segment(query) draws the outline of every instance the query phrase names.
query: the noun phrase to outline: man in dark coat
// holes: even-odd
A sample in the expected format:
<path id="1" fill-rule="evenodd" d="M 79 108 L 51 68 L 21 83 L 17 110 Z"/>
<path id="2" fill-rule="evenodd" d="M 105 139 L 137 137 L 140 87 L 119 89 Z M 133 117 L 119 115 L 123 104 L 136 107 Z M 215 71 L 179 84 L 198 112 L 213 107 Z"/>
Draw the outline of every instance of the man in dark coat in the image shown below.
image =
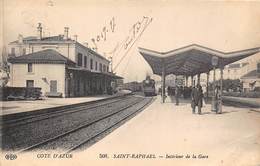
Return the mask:
<path id="1" fill-rule="evenodd" d="M 194 86 L 191 93 L 191 97 L 192 103 L 191 102 L 192 108 L 192 112 L 195 113 L 195 109 L 197 105 L 198 107 L 198 114 L 201 114 L 201 110 L 202 104 L 203 94 L 202 87 L 198 84 L 196 88 Z"/>
<path id="2" fill-rule="evenodd" d="M 180 105 L 179 104 L 180 90 L 178 86 L 176 86 L 175 89 L 175 95 L 176 105 Z"/>

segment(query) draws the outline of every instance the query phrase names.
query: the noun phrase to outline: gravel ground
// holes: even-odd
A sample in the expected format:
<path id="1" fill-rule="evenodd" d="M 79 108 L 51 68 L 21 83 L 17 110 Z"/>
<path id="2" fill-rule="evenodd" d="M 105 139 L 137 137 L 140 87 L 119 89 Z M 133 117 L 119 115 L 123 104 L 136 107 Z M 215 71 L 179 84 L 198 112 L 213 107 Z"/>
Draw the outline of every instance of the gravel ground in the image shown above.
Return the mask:
<path id="1" fill-rule="evenodd" d="M 123 107 L 127 104 L 133 103 L 141 97 L 136 97 L 132 96 L 123 101 L 121 101 L 116 103 L 110 104 L 96 108 L 90 109 L 86 109 L 86 111 L 76 112 L 72 114 L 67 114 L 52 118 L 34 122 L 24 125 L 17 126 L 10 128 L 4 128 L 2 134 L 2 141 L 3 145 L 2 149 L 8 151 L 15 151 L 20 150 L 53 137 L 60 134 L 68 131 L 78 126 L 83 123 L 87 123 L 90 122 L 104 114 L 108 114 L 119 109 Z"/>
<path id="2" fill-rule="evenodd" d="M 72 109 L 68 107 L 64 109 L 58 109 L 48 112 L 50 111 L 41 112 L 30 115 L 21 115 L 23 116 L 18 115 L 17 117 L 10 119 L 3 119 L 2 125 L 1 128 L 5 127 L 6 128 L 14 127 L 15 126 L 27 124 L 32 122 L 46 119 L 54 117 L 63 115 L 68 114 L 79 111 L 84 111 L 87 109 L 98 106 L 115 102 L 121 101 L 122 99 L 115 98 L 117 99 L 113 99 L 97 102 L 99 103 L 86 103 L 83 105 L 77 105 Z"/>
<path id="3" fill-rule="evenodd" d="M 65 136 L 53 141 L 43 145 L 36 149 L 53 150 L 64 152 L 78 145 L 87 140 L 91 139 L 97 135 L 99 133 L 101 133 L 105 131 L 109 128 L 113 126 L 121 121 L 126 118 L 133 114 L 138 110 L 145 106 L 151 99 L 146 98 L 146 99 L 141 100 L 141 102 L 139 102 L 131 107 L 124 110 L 107 118 L 101 120 L 87 127 L 81 129 L 75 132 L 69 134 Z"/>

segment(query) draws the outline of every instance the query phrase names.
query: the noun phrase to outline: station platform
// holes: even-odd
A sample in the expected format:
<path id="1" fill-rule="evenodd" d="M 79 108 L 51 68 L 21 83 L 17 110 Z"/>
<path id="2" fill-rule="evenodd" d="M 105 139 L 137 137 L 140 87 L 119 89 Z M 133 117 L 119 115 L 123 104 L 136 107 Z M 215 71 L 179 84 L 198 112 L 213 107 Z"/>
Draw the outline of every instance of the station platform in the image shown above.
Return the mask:
<path id="1" fill-rule="evenodd" d="M 103 165 L 112 166 L 168 166 L 239 166 L 243 165 L 248 166 L 258 166 L 260 162 L 260 111 L 253 111 L 249 108 L 241 108 L 229 106 L 223 106 L 223 114 L 216 114 L 210 111 L 211 105 L 205 105 L 202 109 L 202 115 L 193 114 L 190 105 L 189 100 L 180 100 L 180 105 L 176 106 L 168 96 L 165 103 L 161 103 L 161 99 L 158 95 L 154 102 L 133 118 L 93 145 L 87 149 L 79 152 L 72 153 L 73 157 L 57 159 L 53 158 L 38 158 L 39 152 L 20 154 L 16 160 L 12 161 L 4 160 L 3 164 L 7 164 L 11 166 L 25 165 L 29 162 L 33 165 L 37 166 L 46 165 L 54 166 L 59 165 L 84 165 L 103 166 Z M 136 157 L 126 158 L 127 155 Z M 108 158 L 103 158 L 106 154 Z"/>
<path id="2" fill-rule="evenodd" d="M 129 91 L 124 90 L 112 95 L 105 95 L 93 96 L 85 97 L 65 98 L 46 98 L 42 100 L 36 100 L 30 101 L 30 100 L 10 101 L 0 101 L 0 106 L 2 109 L 1 115 L 13 114 L 22 112 L 26 112 L 33 111 L 41 109 L 50 108 L 75 104 L 100 100 L 107 98 L 115 97 L 115 96 L 128 94 L 131 92 Z"/>
<path id="3" fill-rule="evenodd" d="M 260 98 L 249 98 L 235 97 L 227 96 L 223 96 L 223 101 L 230 102 L 235 104 L 239 104 L 242 105 L 256 108 L 260 108 Z"/>
<path id="4" fill-rule="evenodd" d="M 142 112 L 106 137 L 83 152 L 78 153 L 75 157 L 80 161 L 84 158 L 84 161 L 93 165 L 111 165 L 115 166 L 142 165 L 152 165 L 156 166 L 161 165 L 165 166 L 180 165 L 190 165 L 194 166 L 199 165 L 211 166 L 256 165 L 260 163 L 260 112 L 251 111 L 247 108 L 239 108 L 228 106 L 223 106 L 223 114 L 216 114 L 210 111 L 211 105 L 205 105 L 202 109 L 202 115 L 193 114 L 188 100 L 180 100 L 180 105 L 178 106 L 171 102 L 169 97 L 166 99 L 166 103 L 162 104 L 159 95 L 153 104 L 152 104 Z M 114 155 L 120 157 L 120 154 L 152 154 L 157 158 L 148 159 L 124 158 L 114 158 Z M 109 158 L 100 158 L 99 154 L 107 154 Z M 185 158 L 188 154 L 191 158 Z M 192 158 L 193 154 L 197 158 Z M 184 158 L 175 158 L 178 156 Z"/>

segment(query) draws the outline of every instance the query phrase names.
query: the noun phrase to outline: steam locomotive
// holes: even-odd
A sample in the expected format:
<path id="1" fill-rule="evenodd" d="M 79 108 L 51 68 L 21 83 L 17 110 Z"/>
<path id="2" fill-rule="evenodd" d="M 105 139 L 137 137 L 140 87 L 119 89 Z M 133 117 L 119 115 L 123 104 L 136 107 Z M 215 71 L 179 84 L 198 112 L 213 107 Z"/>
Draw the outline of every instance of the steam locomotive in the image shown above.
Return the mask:
<path id="1" fill-rule="evenodd" d="M 147 76 L 145 80 L 143 80 L 143 91 L 145 96 L 154 96 L 156 95 L 155 86 L 155 82 L 154 80 L 149 77 L 151 76 Z"/>

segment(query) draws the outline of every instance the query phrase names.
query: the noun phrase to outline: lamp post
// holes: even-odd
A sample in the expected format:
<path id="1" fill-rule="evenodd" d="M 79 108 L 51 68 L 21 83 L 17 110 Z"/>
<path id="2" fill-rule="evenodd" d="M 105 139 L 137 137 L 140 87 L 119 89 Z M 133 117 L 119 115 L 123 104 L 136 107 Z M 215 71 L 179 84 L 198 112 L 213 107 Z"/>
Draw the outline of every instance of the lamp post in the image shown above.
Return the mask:
<path id="1" fill-rule="evenodd" d="M 211 60 L 211 61 L 213 68 L 213 93 L 212 100 L 211 111 L 218 113 L 217 112 L 216 105 L 215 88 L 216 84 L 215 86 L 215 73 L 216 67 L 218 64 L 218 57 L 214 56 L 213 56 Z"/>

